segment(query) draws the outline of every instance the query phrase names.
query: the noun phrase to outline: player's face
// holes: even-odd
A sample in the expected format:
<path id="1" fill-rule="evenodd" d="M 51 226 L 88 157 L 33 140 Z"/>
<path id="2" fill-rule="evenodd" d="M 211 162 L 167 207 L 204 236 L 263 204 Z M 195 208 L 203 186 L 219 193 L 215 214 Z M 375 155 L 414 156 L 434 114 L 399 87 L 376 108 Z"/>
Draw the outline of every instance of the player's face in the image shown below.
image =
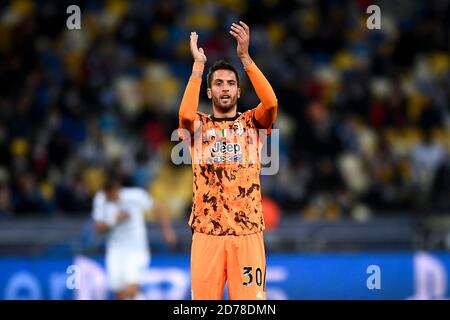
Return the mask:
<path id="1" fill-rule="evenodd" d="M 119 189 L 117 186 L 106 191 L 105 192 L 106 197 L 108 201 L 114 202 L 118 200 L 119 196 Z"/>
<path id="2" fill-rule="evenodd" d="M 214 106 L 222 112 L 226 112 L 233 108 L 236 104 L 237 100 L 240 96 L 240 90 L 237 83 L 237 79 L 235 73 L 230 70 L 217 70 L 212 74 L 211 87 L 207 91 L 209 99 L 212 99 Z"/>

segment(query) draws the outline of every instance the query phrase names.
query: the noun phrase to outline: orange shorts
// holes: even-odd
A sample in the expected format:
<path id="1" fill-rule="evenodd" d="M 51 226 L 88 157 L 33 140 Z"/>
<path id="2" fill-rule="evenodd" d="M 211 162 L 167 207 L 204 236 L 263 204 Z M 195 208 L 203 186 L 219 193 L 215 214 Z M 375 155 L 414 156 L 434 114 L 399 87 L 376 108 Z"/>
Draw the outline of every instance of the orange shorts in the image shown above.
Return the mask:
<path id="1" fill-rule="evenodd" d="M 228 294 L 230 300 L 266 300 L 265 282 L 266 276 L 266 263 L 263 236 L 263 232 L 258 232 L 250 235 L 234 236 L 217 236 L 194 232 L 193 236 L 191 252 L 191 290 L 193 300 L 222 300 L 225 282 L 228 284 Z"/>

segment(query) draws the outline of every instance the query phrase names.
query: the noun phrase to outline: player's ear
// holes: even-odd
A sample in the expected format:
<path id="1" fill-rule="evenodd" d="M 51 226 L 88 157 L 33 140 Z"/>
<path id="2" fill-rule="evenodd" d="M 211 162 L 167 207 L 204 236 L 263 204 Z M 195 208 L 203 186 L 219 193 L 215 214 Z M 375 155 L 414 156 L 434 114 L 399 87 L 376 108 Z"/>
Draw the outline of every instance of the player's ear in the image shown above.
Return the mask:
<path id="1" fill-rule="evenodd" d="M 237 98 L 240 98 L 240 94 L 241 92 L 240 87 L 238 87 L 237 92 Z"/>
<path id="2" fill-rule="evenodd" d="M 212 99 L 212 93 L 211 88 L 207 88 L 207 95 L 209 99 Z"/>

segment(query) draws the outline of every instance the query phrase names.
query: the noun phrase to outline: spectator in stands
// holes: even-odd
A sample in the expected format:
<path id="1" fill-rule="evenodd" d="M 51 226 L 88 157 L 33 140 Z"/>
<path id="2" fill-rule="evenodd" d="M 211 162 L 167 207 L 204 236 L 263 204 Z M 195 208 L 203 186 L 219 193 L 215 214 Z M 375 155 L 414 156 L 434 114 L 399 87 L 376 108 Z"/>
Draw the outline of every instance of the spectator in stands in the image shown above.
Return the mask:
<path id="1" fill-rule="evenodd" d="M 422 141 L 411 150 L 411 161 L 413 172 L 413 178 L 417 188 L 417 196 L 421 199 L 421 203 L 430 201 L 430 193 L 435 182 L 437 172 L 442 166 L 445 159 L 445 152 L 441 144 L 433 139 L 431 129 L 425 131 Z"/>
<path id="2" fill-rule="evenodd" d="M 44 197 L 37 183 L 35 178 L 32 173 L 29 172 L 19 173 L 13 193 L 13 200 L 15 211 L 18 217 L 19 216 L 40 213 L 46 213 L 48 217 L 50 214 L 54 213 L 55 209 L 54 205 L 51 201 L 47 201 Z"/>
<path id="3" fill-rule="evenodd" d="M 342 182 L 337 162 L 346 153 L 351 152 L 356 162 L 368 164 L 361 169 L 373 183 L 365 198 L 369 207 L 380 212 L 393 209 L 406 210 L 435 207 L 430 197 L 420 202 L 414 202 L 412 182 L 423 187 L 423 180 L 409 181 L 421 170 L 416 166 L 430 150 L 434 155 L 450 151 L 450 66 L 448 32 L 450 3 L 440 1 L 410 1 L 403 3 L 404 11 L 387 1 L 383 3 L 383 15 L 389 18 L 381 30 L 367 30 L 365 25 L 367 1 L 329 1 L 301 3 L 284 1 L 218 2 L 206 7 L 201 4 L 186 5 L 181 1 L 122 2 L 118 5 L 88 0 L 83 2 L 82 32 L 67 32 L 65 22 L 65 4 L 61 2 L 43 0 L 38 2 L 3 1 L 0 5 L 0 168 L 9 171 L 10 177 L 4 184 L 10 195 L 11 211 L 19 216 L 29 209 L 39 213 L 84 211 L 100 185 L 99 169 L 110 161 L 120 159 L 127 181 L 148 188 L 164 199 L 167 185 L 181 195 L 168 203 L 174 217 L 184 217 L 185 198 L 190 189 L 187 178 L 173 167 L 162 165 L 163 154 L 170 146 L 170 133 L 176 129 L 180 87 L 190 75 L 190 53 L 183 36 L 194 29 L 202 33 L 205 46 L 225 57 L 234 58 L 234 47 L 221 29 L 238 15 L 254 27 L 255 57 L 269 73 L 282 107 L 275 127 L 282 129 L 282 161 L 279 175 L 271 178 L 278 182 L 268 195 L 277 201 L 283 210 L 297 213 L 314 203 L 336 204 L 344 212 L 361 200 L 361 196 Z M 424 162 L 431 162 L 435 178 L 427 187 L 443 208 L 450 207 L 450 198 L 438 192 L 438 186 L 445 186 L 446 165 L 441 156 L 432 156 Z M 427 143 L 412 139 L 405 143 L 402 134 L 408 130 L 420 133 L 431 129 L 438 131 Z M 248 96 L 243 104 L 251 107 L 255 97 Z M 142 149 L 147 149 L 156 163 L 148 159 Z M 175 177 L 169 185 L 162 177 Z M 248 81 L 243 76 L 242 87 L 249 86 Z M 205 103 L 207 97 L 201 97 L 200 105 Z"/>
<path id="4" fill-rule="evenodd" d="M 13 207 L 11 201 L 11 196 L 10 191 L 8 186 L 4 184 L 0 184 L 0 220 L 5 220 L 13 217 Z"/>

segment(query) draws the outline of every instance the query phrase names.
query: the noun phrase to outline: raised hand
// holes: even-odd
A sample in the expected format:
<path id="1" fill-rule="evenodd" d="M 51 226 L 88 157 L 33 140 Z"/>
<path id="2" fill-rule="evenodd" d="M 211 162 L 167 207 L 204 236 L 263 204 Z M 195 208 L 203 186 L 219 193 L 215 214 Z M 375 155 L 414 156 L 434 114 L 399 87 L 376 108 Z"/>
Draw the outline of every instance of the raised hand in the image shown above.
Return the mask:
<path id="1" fill-rule="evenodd" d="M 232 22 L 231 29 L 229 32 L 237 41 L 237 53 L 238 57 L 242 59 L 243 58 L 249 56 L 249 51 L 248 53 L 249 48 L 250 36 L 250 29 L 244 22 L 240 21 L 239 20 L 239 24 L 233 23 Z"/>
<path id="2" fill-rule="evenodd" d="M 198 34 L 195 32 L 191 32 L 190 39 L 190 49 L 195 62 L 204 63 L 206 63 L 207 59 L 203 49 L 202 48 L 198 48 L 197 44 L 198 38 Z"/>

